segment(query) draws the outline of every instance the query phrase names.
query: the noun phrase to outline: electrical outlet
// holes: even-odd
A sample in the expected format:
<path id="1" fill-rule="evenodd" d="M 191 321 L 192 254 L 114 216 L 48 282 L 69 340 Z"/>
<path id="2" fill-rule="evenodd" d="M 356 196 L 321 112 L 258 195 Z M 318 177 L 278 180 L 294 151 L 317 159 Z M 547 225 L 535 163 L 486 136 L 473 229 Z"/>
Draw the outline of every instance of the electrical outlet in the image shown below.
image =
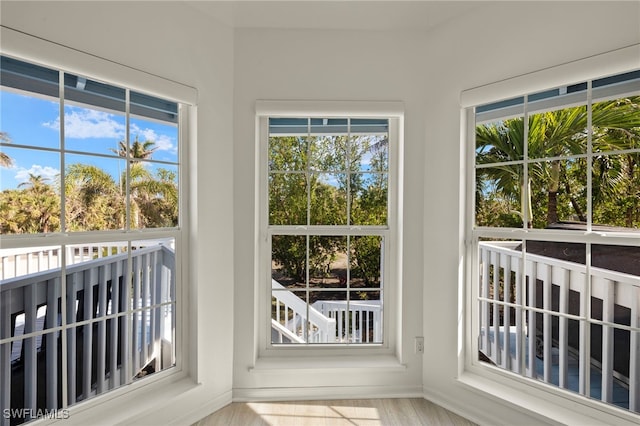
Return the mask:
<path id="1" fill-rule="evenodd" d="M 415 340 L 415 353 L 418 354 L 423 354 L 424 352 L 424 337 L 416 337 Z"/>

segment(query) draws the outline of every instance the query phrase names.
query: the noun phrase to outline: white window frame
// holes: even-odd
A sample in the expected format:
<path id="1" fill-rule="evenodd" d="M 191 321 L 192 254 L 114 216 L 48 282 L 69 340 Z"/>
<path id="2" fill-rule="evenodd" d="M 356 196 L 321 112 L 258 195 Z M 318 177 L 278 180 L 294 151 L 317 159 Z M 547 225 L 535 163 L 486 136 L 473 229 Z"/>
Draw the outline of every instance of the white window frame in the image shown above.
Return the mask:
<path id="1" fill-rule="evenodd" d="M 459 366 L 459 381 L 478 391 L 495 395 L 525 409 L 553 418 L 571 418 L 579 409 L 581 414 L 605 423 L 628 422 L 637 422 L 638 415 L 598 401 L 584 398 L 575 393 L 522 377 L 498 367 L 491 366 L 478 360 L 478 343 L 477 334 L 479 321 L 478 290 L 478 236 L 521 240 L 534 239 L 599 244 L 637 245 L 637 235 L 621 234 L 604 236 L 591 231 L 583 232 L 552 230 L 501 228 L 476 228 L 474 223 L 475 129 L 475 106 L 488 104 L 505 99 L 511 99 L 529 93 L 536 93 L 555 87 L 560 87 L 639 69 L 640 45 L 633 45 L 591 57 L 464 91 L 461 95 L 461 143 L 462 163 L 467 172 L 463 184 L 465 196 L 461 204 L 465 267 L 461 279 L 461 289 L 464 293 L 460 308 L 466 318 L 459 330 L 465 343 Z M 513 396 L 513 391 L 523 393 L 523 398 Z"/>
<path id="2" fill-rule="evenodd" d="M 257 312 L 256 331 L 258 346 L 258 357 L 290 357 L 302 354 L 312 356 L 317 355 L 376 354 L 396 354 L 400 333 L 401 310 L 399 304 L 401 277 L 399 269 L 401 252 L 401 180 L 403 124 L 404 106 L 399 102 L 300 101 L 256 101 L 256 231 L 257 235 L 255 272 L 256 280 Z M 269 118 L 289 118 L 293 117 L 380 118 L 389 118 L 389 164 L 388 221 L 386 227 L 372 226 L 369 234 L 365 226 L 349 226 L 355 235 L 385 235 L 384 256 L 383 342 L 367 344 L 306 344 L 272 345 L 271 340 L 271 316 L 269 307 L 271 299 L 271 259 L 270 242 L 271 234 L 268 223 L 268 156 Z M 319 234 L 332 235 L 332 225 L 311 230 Z M 306 232 L 306 227 L 298 227 L 302 232 Z"/>
<path id="3" fill-rule="evenodd" d="M 189 145 L 195 144 L 196 128 L 197 91 L 192 87 L 36 37 L 5 27 L 0 27 L 1 54 L 26 62 L 57 70 L 61 73 L 67 73 L 82 76 L 116 86 L 174 101 L 179 104 L 178 113 L 178 161 L 179 221 L 177 227 L 125 230 L 19 235 L 3 235 L 1 240 L 3 249 L 55 246 L 65 247 L 70 244 L 81 244 L 147 240 L 159 238 L 174 238 L 176 251 L 175 270 L 175 334 L 174 338 L 175 366 L 158 372 L 143 380 L 136 380 L 125 383 L 103 394 L 94 396 L 69 406 L 65 397 L 67 390 L 63 384 L 62 409 L 68 409 L 71 414 L 89 409 L 117 397 L 144 387 L 154 386 L 167 380 L 176 380 L 189 374 L 189 347 L 195 347 L 195 340 L 189 338 L 189 292 L 190 275 L 188 266 L 190 244 L 189 237 L 190 222 L 189 207 L 191 202 L 189 194 L 189 182 L 192 177 L 189 172 Z M 40 334 L 73 326 L 61 326 L 45 330 Z M 61 371 L 65 374 L 65 365 Z"/>

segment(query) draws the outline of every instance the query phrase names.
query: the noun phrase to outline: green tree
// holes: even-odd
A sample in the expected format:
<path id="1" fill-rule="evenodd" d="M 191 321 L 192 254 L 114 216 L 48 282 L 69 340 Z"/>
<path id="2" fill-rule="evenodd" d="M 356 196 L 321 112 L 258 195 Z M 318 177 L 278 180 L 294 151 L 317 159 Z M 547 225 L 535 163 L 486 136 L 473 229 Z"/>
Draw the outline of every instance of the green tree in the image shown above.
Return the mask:
<path id="1" fill-rule="evenodd" d="M 9 189 L 0 193 L 0 230 L 1 234 L 16 233 L 47 233 L 59 231 L 60 227 L 60 205 L 58 192 L 42 176 L 30 174 L 28 181 L 20 184 L 18 189 Z"/>
<path id="2" fill-rule="evenodd" d="M 126 141 L 123 140 L 118 142 L 118 149 L 111 149 L 111 151 L 115 153 L 120 157 L 129 158 L 132 163 L 136 163 L 142 160 L 151 159 L 152 155 L 157 149 L 154 142 L 150 140 L 140 141 L 138 136 L 136 135 L 135 139 L 131 145 L 128 152 Z"/>
<path id="3" fill-rule="evenodd" d="M 509 211 L 523 217 L 522 206 L 529 204 L 529 217 L 534 227 L 542 227 L 558 221 L 558 197 L 561 192 L 567 198 L 567 203 L 560 203 L 563 207 L 570 204 L 576 217 L 585 219 L 585 207 L 578 201 L 576 185 L 585 184 L 586 178 L 579 178 L 576 172 L 582 160 L 564 160 L 560 157 L 586 153 L 587 139 L 587 110 L 585 106 L 581 106 L 533 114 L 528 119 L 528 158 L 550 158 L 551 160 L 530 163 L 528 167 L 529 182 L 525 183 L 522 164 L 503 164 L 487 168 L 478 168 L 477 177 L 476 200 L 482 202 L 486 199 L 487 190 L 494 189 L 506 200 Z M 593 137 L 592 142 L 594 151 L 629 148 L 629 140 L 612 136 L 619 132 L 633 134 L 640 125 L 640 115 L 638 111 L 638 97 L 595 103 L 592 108 Z M 476 126 L 476 164 L 484 165 L 521 160 L 524 152 L 524 122 L 520 117 L 496 123 Z M 538 191 L 544 192 L 546 203 L 542 202 Z M 490 182 L 493 188 L 482 187 Z M 532 206 L 538 207 L 533 211 Z"/>
<path id="4" fill-rule="evenodd" d="M 123 196 L 111 175 L 98 167 L 91 165 L 76 163 L 68 166 L 65 175 L 65 214 L 67 229 L 74 231 L 83 231 L 113 229 L 124 229 L 125 206 Z"/>

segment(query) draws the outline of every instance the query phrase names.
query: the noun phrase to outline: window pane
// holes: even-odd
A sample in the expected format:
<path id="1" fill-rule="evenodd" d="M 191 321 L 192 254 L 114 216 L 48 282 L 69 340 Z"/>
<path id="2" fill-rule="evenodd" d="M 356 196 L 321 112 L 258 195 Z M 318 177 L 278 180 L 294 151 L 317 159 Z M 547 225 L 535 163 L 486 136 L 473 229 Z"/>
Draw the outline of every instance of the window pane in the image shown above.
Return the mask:
<path id="1" fill-rule="evenodd" d="M 349 318 L 350 312 L 347 311 L 347 291 L 315 291 L 309 293 L 310 315 L 309 343 L 345 343 L 349 342 Z"/>
<path id="2" fill-rule="evenodd" d="M 387 225 L 388 203 L 388 173 L 350 173 L 351 207 L 351 215 L 350 219 L 352 225 L 365 225 L 382 226 Z"/>
<path id="3" fill-rule="evenodd" d="M 65 149 L 69 150 L 108 155 L 118 155 L 122 148 L 126 147 L 125 138 L 125 117 L 124 112 L 100 109 L 81 104 L 72 105 L 65 105 L 65 127 L 64 131 L 65 141 Z M 122 110 L 124 110 L 124 98 L 118 101 L 122 104 Z"/>
<path id="4" fill-rule="evenodd" d="M 105 154 L 115 154 L 125 143 L 125 90 L 88 79 L 65 73 L 65 92 L 64 125 L 65 149 L 69 150 Z"/>
<path id="5" fill-rule="evenodd" d="M 307 274 L 307 236 L 273 235 L 271 243 L 272 252 L 271 259 L 272 280 L 276 281 L 278 285 L 281 285 L 287 288 L 306 288 Z"/>
<path id="6" fill-rule="evenodd" d="M 344 172 L 347 168 L 347 136 L 318 135 L 320 136 L 309 138 L 311 158 L 310 159 L 310 169 L 320 171 L 327 171 Z"/>
<path id="7" fill-rule="evenodd" d="M 483 300 L 479 301 L 479 339 L 480 359 L 487 360 L 497 363 L 504 358 L 516 357 L 515 348 L 519 347 L 516 339 L 522 339 L 522 331 L 516 334 L 516 330 L 522 330 L 522 311 L 519 307 L 523 305 L 524 299 L 522 280 L 522 241 L 514 240 L 497 241 L 493 240 L 479 242 L 479 267 L 478 294 Z"/>
<path id="8" fill-rule="evenodd" d="M 132 161 L 129 168 L 130 184 L 131 228 L 136 229 L 170 227 L 178 226 L 179 206 L 178 166 L 144 161 Z"/>
<path id="9" fill-rule="evenodd" d="M 4 383 L 9 385 L 3 390 L 8 393 L 9 407 L 2 406 L 7 420 L 10 413 L 11 424 L 22 424 L 31 420 L 28 408 L 32 406 L 30 400 L 33 396 L 33 414 L 36 414 L 35 407 L 51 410 L 61 408 L 63 403 L 62 398 L 62 378 L 61 359 L 59 350 L 61 345 L 60 332 L 52 332 L 40 336 L 22 339 L 0 345 L 0 359 L 10 358 L 10 363 L 4 364 L 11 367 L 2 372 Z M 13 412 L 9 413 L 10 408 Z"/>
<path id="10" fill-rule="evenodd" d="M 310 181 L 310 223 L 313 225 L 347 225 L 347 205 L 346 182 L 346 174 L 320 173 L 311 174 Z"/>
<path id="11" fill-rule="evenodd" d="M 0 142 L 39 147 L 59 149 L 60 145 L 59 130 L 60 126 L 59 111 L 59 101 L 57 97 L 36 97 L 27 92 L 16 92 L 7 90 L 2 81 L 4 87 L 0 91 L 0 121 L 2 125 Z"/>
<path id="12" fill-rule="evenodd" d="M 306 291 L 291 291 L 279 289 L 273 289 L 271 300 L 271 343 L 305 343 L 307 340 L 307 329 L 308 325 L 307 316 L 308 308 Z"/>
<path id="13" fill-rule="evenodd" d="M 349 330 L 350 342 L 355 343 L 383 343 L 382 303 L 381 291 L 351 291 L 349 295 Z"/>
<path id="14" fill-rule="evenodd" d="M 349 158 L 351 171 L 367 171 L 384 172 L 388 171 L 388 155 L 389 146 L 388 133 L 381 135 L 364 135 L 352 136 L 349 142 L 350 144 Z"/>
<path id="15" fill-rule="evenodd" d="M 306 136 L 272 136 L 269 137 L 269 157 L 268 159 L 269 169 L 273 171 L 302 171 L 306 170 L 308 166 L 307 161 L 309 140 L 313 139 Z"/>
<path id="16" fill-rule="evenodd" d="M 170 238 L 153 240 L 139 240 L 131 242 L 132 291 L 131 295 L 133 308 L 149 307 L 175 300 L 175 281 L 176 277 L 175 250 L 175 240 Z"/>
<path id="17" fill-rule="evenodd" d="M 133 380 L 141 379 L 151 374 L 168 369 L 175 365 L 175 351 L 173 335 L 175 331 L 173 308 L 174 304 L 159 307 L 140 310 L 132 314 L 132 323 L 133 343 L 132 341 Z"/>
<path id="18" fill-rule="evenodd" d="M 346 288 L 347 284 L 347 268 L 348 264 L 347 255 L 347 237 L 319 236 L 309 236 L 309 288 Z"/>
<path id="19" fill-rule="evenodd" d="M 66 226 L 68 231 L 83 231 L 117 229 L 124 229 L 126 216 L 126 188 L 125 184 L 126 174 L 126 165 L 124 160 L 93 156 L 66 154 L 65 159 L 66 166 L 65 185 L 65 200 Z"/>
<path id="20" fill-rule="evenodd" d="M 523 227 L 523 202 L 522 197 L 523 175 L 523 166 L 519 164 L 511 164 L 498 167 L 484 168 L 476 168 L 475 202 L 475 220 L 477 226 L 510 227 Z"/>
<path id="21" fill-rule="evenodd" d="M 133 338 L 132 348 L 133 352 L 133 373 L 135 378 L 140 378 L 152 373 L 166 369 L 175 364 L 175 349 L 174 345 L 175 325 L 175 285 L 176 277 L 175 240 L 171 238 L 152 240 L 140 240 L 131 242 L 131 265 L 132 281 L 130 285 L 131 308 L 141 310 L 134 313 L 131 318 L 132 322 Z"/>
<path id="22" fill-rule="evenodd" d="M 135 117 L 131 117 L 130 128 L 130 139 L 129 156 L 133 159 L 150 159 L 178 163 L 178 129 L 177 124 L 160 122 L 153 120 Z M 126 156 L 126 152 L 122 152 L 121 146 L 117 155 Z"/>
<path id="23" fill-rule="evenodd" d="M 519 161 L 523 159 L 524 151 L 524 122 L 522 116 L 517 116 L 514 118 L 509 118 L 499 121 L 483 123 L 476 126 L 476 164 L 486 164 Z"/>
<path id="24" fill-rule="evenodd" d="M 308 197 L 307 188 L 307 178 L 305 174 L 299 173 L 269 173 L 269 225 L 302 225 L 307 224 Z"/>
<path id="25" fill-rule="evenodd" d="M 123 310 L 121 297 L 125 295 L 123 285 L 127 272 L 128 242 L 97 242 L 69 245 L 65 247 L 66 261 L 66 276 L 67 324 L 79 321 L 91 320 Z"/>
<path id="26" fill-rule="evenodd" d="M 566 229 L 575 229 L 568 226 L 557 225 L 567 222 L 577 222 L 586 223 L 586 159 L 578 159 L 574 160 L 558 160 L 543 162 L 529 163 L 529 176 L 531 184 L 532 223 L 534 228 L 546 228 L 550 227 Z"/>
<path id="27" fill-rule="evenodd" d="M 607 225 L 630 229 L 618 229 L 625 232 L 631 229 L 640 229 L 640 223 L 640 170 L 640 152 L 616 155 L 602 155 L 594 157 L 592 178 L 593 224 Z M 610 228 L 610 232 L 615 231 Z"/>
<path id="28" fill-rule="evenodd" d="M 587 91 L 578 91 L 553 99 L 541 100 L 537 102 L 532 102 L 531 107 L 537 110 L 542 109 L 542 112 L 535 112 L 529 116 L 528 149 L 528 158 L 547 158 L 583 154 L 587 152 Z M 577 106 L 565 107 L 569 104 L 577 104 Z M 549 104 L 546 108 L 544 104 Z M 544 105 L 535 105 L 539 103 Z"/>
<path id="29" fill-rule="evenodd" d="M 354 236 L 350 238 L 350 277 L 349 286 L 351 289 L 358 288 L 378 288 L 382 286 L 382 249 L 383 237 L 379 236 Z"/>
<path id="30" fill-rule="evenodd" d="M 0 167 L 0 230 L 2 234 L 48 233 L 59 231 L 61 214 L 60 203 L 60 154 L 53 152 L 27 149 L 3 147 L 2 152 L 11 158 L 14 166 L 10 168 Z"/>

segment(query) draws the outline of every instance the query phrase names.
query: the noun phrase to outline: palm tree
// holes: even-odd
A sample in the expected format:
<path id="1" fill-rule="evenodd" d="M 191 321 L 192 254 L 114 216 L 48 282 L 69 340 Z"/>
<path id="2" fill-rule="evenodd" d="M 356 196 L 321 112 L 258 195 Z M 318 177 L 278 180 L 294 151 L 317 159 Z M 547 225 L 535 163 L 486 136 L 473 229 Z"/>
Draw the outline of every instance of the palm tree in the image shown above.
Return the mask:
<path id="1" fill-rule="evenodd" d="M 17 188 L 26 188 L 20 193 L 23 197 L 19 204 L 19 208 L 23 213 L 19 232 L 40 233 L 47 233 L 55 231 L 59 229 L 60 221 L 60 202 L 59 197 L 54 189 L 47 182 L 48 179 L 41 176 L 29 173 L 29 181 L 20 183 Z"/>
<path id="2" fill-rule="evenodd" d="M 76 163 L 68 166 L 65 177 L 66 211 L 66 219 L 68 227 L 73 230 L 94 230 L 123 228 L 124 222 L 124 201 L 112 176 L 98 167 L 91 165 Z"/>
<path id="3" fill-rule="evenodd" d="M 10 156 L 3 152 L 0 152 L 0 166 L 3 167 L 10 167 L 13 165 L 13 161 Z M 11 143 L 11 139 L 8 134 L 8 133 L 0 131 L 0 142 L 3 143 Z"/>
<path id="4" fill-rule="evenodd" d="M 587 123 L 587 110 L 585 106 L 581 106 L 534 114 L 529 117 L 528 148 L 528 158 L 535 159 L 551 158 L 551 160 L 530 163 L 528 168 L 529 182 L 524 183 L 522 166 L 518 164 L 505 164 L 494 167 L 478 169 L 479 174 L 495 182 L 497 189 L 508 198 L 517 198 L 518 192 L 523 197 L 519 215 L 525 203 L 529 205 L 529 220 L 534 219 L 531 213 L 532 195 L 528 185 L 532 183 L 544 185 L 547 199 L 546 225 L 558 222 L 558 194 L 561 189 L 571 193 L 570 183 L 567 177 L 567 162 L 558 158 L 566 156 L 586 153 Z M 634 128 L 640 127 L 640 114 L 638 114 L 638 103 L 640 97 L 596 103 L 592 106 L 593 144 L 593 152 L 617 149 L 625 149 L 629 147 L 629 140 L 623 138 L 603 137 L 618 132 L 632 132 Z M 505 120 L 499 124 L 481 125 L 476 128 L 476 164 L 490 164 L 522 160 L 524 148 L 524 123 L 521 118 Z M 579 217 L 585 217 L 578 202 L 572 197 L 571 204 Z"/>
<path id="5" fill-rule="evenodd" d="M 127 146 L 125 140 L 119 141 L 119 149 L 111 149 L 111 151 L 124 158 L 130 158 L 131 163 L 136 163 L 142 160 L 149 160 L 158 147 L 154 147 L 155 142 L 148 140 L 141 142 L 136 134 L 136 136 L 127 154 Z"/>

